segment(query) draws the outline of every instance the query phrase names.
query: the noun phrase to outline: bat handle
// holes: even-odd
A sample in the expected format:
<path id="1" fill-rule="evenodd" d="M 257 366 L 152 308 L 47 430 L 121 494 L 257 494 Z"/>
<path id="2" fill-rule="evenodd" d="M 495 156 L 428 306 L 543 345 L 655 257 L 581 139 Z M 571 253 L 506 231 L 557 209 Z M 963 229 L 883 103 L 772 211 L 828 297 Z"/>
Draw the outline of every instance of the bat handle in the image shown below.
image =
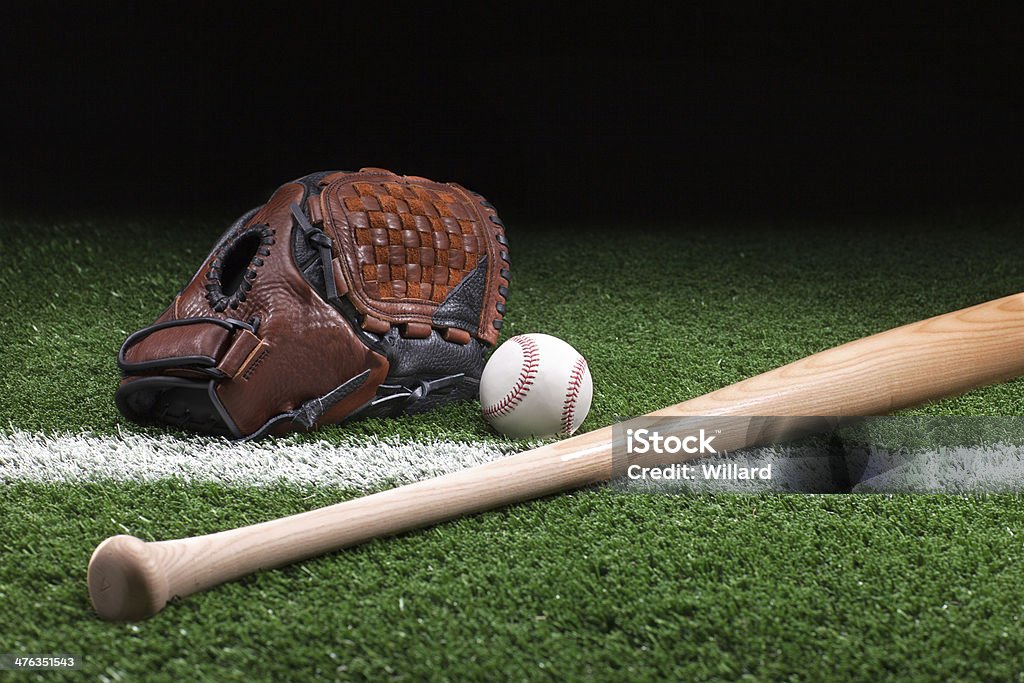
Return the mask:
<path id="1" fill-rule="evenodd" d="M 87 582 L 91 601 L 98 615 L 106 620 L 125 621 L 138 621 L 154 615 L 165 606 L 170 596 L 168 578 L 162 565 L 157 560 L 149 544 L 135 537 L 127 535 L 119 535 L 108 538 L 96 548 L 89 562 Z"/>

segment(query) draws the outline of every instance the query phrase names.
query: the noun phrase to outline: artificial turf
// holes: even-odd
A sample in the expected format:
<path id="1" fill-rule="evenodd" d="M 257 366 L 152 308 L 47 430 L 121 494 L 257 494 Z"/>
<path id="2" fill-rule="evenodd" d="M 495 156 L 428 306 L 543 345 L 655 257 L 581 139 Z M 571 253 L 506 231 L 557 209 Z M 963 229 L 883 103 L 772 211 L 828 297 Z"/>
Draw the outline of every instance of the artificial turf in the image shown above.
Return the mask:
<path id="1" fill-rule="evenodd" d="M 0 488 L 0 544 L 6 556 L 0 568 L 4 650 L 84 653 L 88 672 L 112 679 L 195 680 L 432 679 L 518 680 L 539 678 L 789 680 L 1014 680 L 1024 659 L 1024 625 L 1021 614 L 1024 509 L 1012 498 L 932 496 L 625 496 L 603 489 L 573 493 L 492 512 L 258 575 L 182 600 L 147 622 L 131 625 L 102 623 L 92 617 L 84 589 L 85 563 L 91 543 L 122 526 L 151 540 L 211 531 L 332 502 L 346 495 L 332 490 L 190 488 L 170 481 L 156 485 L 58 487 L 20 484 Z"/>
<path id="2" fill-rule="evenodd" d="M 1020 496 L 678 496 L 623 494 L 600 487 L 496 511 L 262 574 L 187 599 L 140 625 L 110 625 L 95 619 L 87 602 L 83 576 L 90 551 L 105 536 L 126 531 L 149 540 L 203 533 L 268 519 L 351 497 L 355 492 L 297 487 L 235 488 L 170 481 L 153 484 L 2 484 L 0 497 L 0 652 L 73 652 L 86 655 L 86 676 L 176 680 L 502 678 L 854 679 L 1005 680 L 1024 676 L 1020 561 L 1024 531 Z M 535 331 L 562 336 L 587 356 L 595 379 L 594 405 L 585 430 L 669 405 L 865 334 L 1016 292 L 1023 283 L 1019 239 L 1024 211 L 871 221 L 676 225 L 511 226 L 513 282 L 505 335 Z M 4 219 L 0 282 L 0 427 L 50 432 L 140 430 L 120 419 L 112 402 L 117 347 L 128 333 L 153 319 L 198 266 L 224 220 L 97 218 Z M 461 440 L 492 440 L 472 403 L 398 420 L 372 420 L 324 430 L 317 439 L 364 434 Z M 917 409 L 918 414 L 1020 414 L 1024 387 L 1018 380 Z"/>

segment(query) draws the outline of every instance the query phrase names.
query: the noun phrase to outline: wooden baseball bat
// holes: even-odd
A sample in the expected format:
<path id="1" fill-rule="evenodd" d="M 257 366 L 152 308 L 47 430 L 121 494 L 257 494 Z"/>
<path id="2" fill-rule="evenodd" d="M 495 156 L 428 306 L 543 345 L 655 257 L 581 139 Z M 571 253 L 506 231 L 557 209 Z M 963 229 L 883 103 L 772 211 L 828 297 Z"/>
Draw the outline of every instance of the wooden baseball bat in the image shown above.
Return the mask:
<path id="1" fill-rule="evenodd" d="M 150 543 L 125 534 L 108 538 L 96 548 L 89 563 L 88 584 L 92 604 L 100 617 L 110 620 L 142 620 L 160 611 L 170 598 L 186 596 L 263 569 L 278 567 L 380 537 L 392 535 L 462 516 L 608 480 L 612 473 L 612 427 L 606 427 L 473 468 L 280 519 L 203 536 Z M 883 414 L 1024 374 L 1024 294 L 1017 294 L 873 335 L 816 354 L 708 394 L 649 414 L 649 416 L 847 416 Z M 749 431 L 728 429 L 715 444 L 721 449 L 732 450 L 752 445 Z"/>

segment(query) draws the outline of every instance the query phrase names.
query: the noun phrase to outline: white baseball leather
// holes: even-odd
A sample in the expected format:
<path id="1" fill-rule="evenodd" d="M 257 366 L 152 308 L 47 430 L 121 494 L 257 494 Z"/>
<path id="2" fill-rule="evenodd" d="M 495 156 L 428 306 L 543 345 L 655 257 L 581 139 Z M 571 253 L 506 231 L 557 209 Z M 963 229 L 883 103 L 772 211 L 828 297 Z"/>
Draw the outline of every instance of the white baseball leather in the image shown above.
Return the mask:
<path id="1" fill-rule="evenodd" d="M 591 405 L 593 390 L 592 378 L 585 359 L 570 344 L 550 335 L 533 333 L 512 337 L 495 350 L 484 369 L 480 385 L 480 398 L 484 418 L 498 431 L 513 438 L 545 437 L 557 435 L 567 436 L 576 431 L 588 414 Z"/>

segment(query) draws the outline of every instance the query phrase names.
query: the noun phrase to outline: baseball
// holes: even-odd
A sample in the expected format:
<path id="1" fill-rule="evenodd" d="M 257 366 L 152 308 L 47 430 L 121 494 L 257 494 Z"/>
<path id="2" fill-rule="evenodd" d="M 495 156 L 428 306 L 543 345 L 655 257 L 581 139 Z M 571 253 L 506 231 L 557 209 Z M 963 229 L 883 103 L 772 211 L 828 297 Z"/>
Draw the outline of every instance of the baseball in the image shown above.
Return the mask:
<path id="1" fill-rule="evenodd" d="M 484 419 L 497 431 L 513 438 L 568 436 L 577 430 L 589 413 L 593 392 L 592 377 L 586 361 L 578 351 L 560 338 L 544 334 L 525 334 L 512 337 L 495 350 L 485 366 L 480 383 L 480 398 Z"/>

